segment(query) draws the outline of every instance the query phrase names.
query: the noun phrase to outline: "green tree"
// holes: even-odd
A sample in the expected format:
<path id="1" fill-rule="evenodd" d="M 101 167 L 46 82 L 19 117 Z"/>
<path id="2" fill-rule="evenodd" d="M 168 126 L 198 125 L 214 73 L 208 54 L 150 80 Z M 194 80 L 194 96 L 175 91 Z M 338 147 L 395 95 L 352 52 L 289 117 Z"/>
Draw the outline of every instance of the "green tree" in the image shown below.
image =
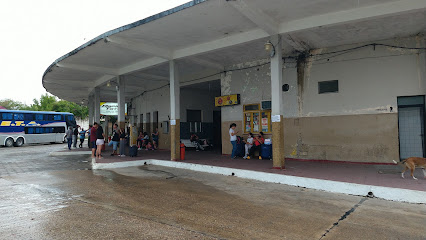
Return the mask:
<path id="1" fill-rule="evenodd" d="M 85 106 L 81 106 L 75 103 L 66 101 L 65 100 L 61 100 L 59 101 L 54 103 L 52 107 L 51 111 L 62 112 L 70 112 L 74 114 L 75 116 L 83 119 L 88 117 L 88 108 Z"/>
<path id="2" fill-rule="evenodd" d="M 3 99 L 1 100 L 0 101 L 0 106 L 2 106 L 9 110 L 23 110 L 30 109 L 30 107 L 21 102 L 12 100 L 13 99 Z"/>
<path id="3" fill-rule="evenodd" d="M 7 109 L 14 110 L 23 110 L 44 111 L 67 112 L 73 113 L 76 117 L 84 119 L 88 117 L 88 107 L 79 105 L 75 103 L 62 100 L 58 100 L 55 96 L 49 95 L 47 94 L 41 95 L 40 99 L 33 99 L 33 103 L 29 106 L 24 104 L 20 102 L 9 99 L 0 100 L 0 105 Z"/>
<path id="4" fill-rule="evenodd" d="M 58 101 L 57 100 L 55 96 L 49 96 L 47 93 L 43 95 L 42 94 L 39 100 L 37 99 L 33 99 L 33 103 L 30 107 L 32 110 L 37 111 L 54 111 L 53 108 L 54 104 Z"/>

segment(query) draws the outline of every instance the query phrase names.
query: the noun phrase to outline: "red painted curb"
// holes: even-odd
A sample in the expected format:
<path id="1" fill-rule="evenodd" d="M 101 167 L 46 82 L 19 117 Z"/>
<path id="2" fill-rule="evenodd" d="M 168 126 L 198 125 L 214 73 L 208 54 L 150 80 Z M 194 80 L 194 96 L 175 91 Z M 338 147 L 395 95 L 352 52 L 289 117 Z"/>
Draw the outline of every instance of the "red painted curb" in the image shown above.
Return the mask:
<path id="1" fill-rule="evenodd" d="M 370 165 L 398 165 L 394 163 L 385 163 L 367 162 L 359 162 L 347 161 L 329 160 L 325 160 L 307 159 L 302 159 L 288 158 L 284 159 L 286 160 L 293 161 L 310 162 L 330 163 L 340 163 L 353 164 Z"/>

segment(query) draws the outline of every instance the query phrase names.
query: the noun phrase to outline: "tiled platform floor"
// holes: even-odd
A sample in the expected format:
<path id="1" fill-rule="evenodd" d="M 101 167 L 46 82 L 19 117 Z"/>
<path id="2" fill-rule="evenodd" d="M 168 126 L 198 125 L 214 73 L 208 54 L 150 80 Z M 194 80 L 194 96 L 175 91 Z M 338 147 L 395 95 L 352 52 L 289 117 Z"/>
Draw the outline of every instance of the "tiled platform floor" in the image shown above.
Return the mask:
<path id="1" fill-rule="evenodd" d="M 221 155 L 219 151 L 201 151 L 187 150 L 184 162 L 198 164 L 250 170 L 303 177 L 329 180 L 353 183 L 407 189 L 422 191 L 426 191 L 426 178 L 423 178 L 423 174 L 421 169 L 416 169 L 415 176 L 420 180 L 413 180 L 409 175 L 408 170 L 405 174 L 405 179 L 401 178 L 400 173 L 402 166 L 388 165 L 377 165 L 333 162 L 286 160 L 285 170 L 272 169 L 272 161 L 255 159 L 245 160 L 241 158 L 233 159 L 228 156 Z M 154 151 L 138 150 L 138 157 L 128 157 L 110 156 L 112 151 L 108 146 L 101 159 L 97 159 L 96 162 L 101 163 L 105 163 L 151 159 L 170 161 L 170 151 L 166 150 L 158 150 Z M 82 150 L 87 151 L 87 147 L 82 149 L 76 149 L 78 152 Z"/>

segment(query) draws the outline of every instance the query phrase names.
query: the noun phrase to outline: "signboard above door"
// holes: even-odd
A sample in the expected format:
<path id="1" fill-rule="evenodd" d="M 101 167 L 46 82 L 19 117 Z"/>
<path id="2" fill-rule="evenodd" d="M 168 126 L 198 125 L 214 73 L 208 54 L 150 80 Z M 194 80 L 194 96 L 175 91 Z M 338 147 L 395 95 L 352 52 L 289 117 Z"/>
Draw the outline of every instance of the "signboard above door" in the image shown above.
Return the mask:
<path id="1" fill-rule="evenodd" d="M 231 95 L 215 97 L 215 105 L 216 107 L 229 106 L 236 105 L 240 104 L 240 94 L 233 94 L 235 95 Z"/>

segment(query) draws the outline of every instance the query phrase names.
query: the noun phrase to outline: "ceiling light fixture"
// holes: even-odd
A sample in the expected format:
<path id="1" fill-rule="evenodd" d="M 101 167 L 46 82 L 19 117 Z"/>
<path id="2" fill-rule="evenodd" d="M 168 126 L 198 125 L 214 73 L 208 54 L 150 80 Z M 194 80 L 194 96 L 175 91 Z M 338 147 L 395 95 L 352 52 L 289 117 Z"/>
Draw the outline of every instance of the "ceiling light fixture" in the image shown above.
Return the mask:
<path id="1" fill-rule="evenodd" d="M 111 86 L 111 82 L 109 81 L 108 81 L 106 86 L 109 87 Z"/>
<path id="2" fill-rule="evenodd" d="M 275 47 L 269 39 L 264 45 L 265 49 L 265 51 L 269 52 L 270 53 L 270 57 L 274 57 L 275 53 Z"/>

